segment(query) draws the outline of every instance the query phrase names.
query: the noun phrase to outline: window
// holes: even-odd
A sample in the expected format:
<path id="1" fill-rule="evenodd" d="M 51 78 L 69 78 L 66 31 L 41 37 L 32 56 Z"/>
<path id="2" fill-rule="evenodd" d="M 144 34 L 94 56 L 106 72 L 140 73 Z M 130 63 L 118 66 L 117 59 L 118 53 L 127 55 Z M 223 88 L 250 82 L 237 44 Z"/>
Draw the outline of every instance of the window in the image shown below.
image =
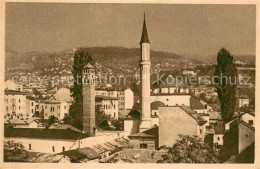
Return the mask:
<path id="1" fill-rule="evenodd" d="M 200 129 L 200 134 L 202 134 L 202 129 Z"/>
<path id="2" fill-rule="evenodd" d="M 60 109 L 60 106 L 58 104 L 57 109 Z"/>
<path id="3" fill-rule="evenodd" d="M 217 140 L 220 140 L 220 137 L 217 137 Z"/>
<path id="4" fill-rule="evenodd" d="M 60 117 L 60 113 L 57 113 L 57 116 Z"/>
<path id="5" fill-rule="evenodd" d="M 55 148 L 56 147 L 52 146 L 52 151 L 55 152 Z"/>
<path id="6" fill-rule="evenodd" d="M 140 146 L 141 149 L 147 149 L 147 144 L 145 143 L 141 143 Z"/>
<path id="7" fill-rule="evenodd" d="M 114 111 L 114 119 L 116 117 L 116 113 Z"/>
<path id="8" fill-rule="evenodd" d="M 19 102 L 20 104 L 20 100 L 19 98 Z"/>
<path id="9" fill-rule="evenodd" d="M 157 116 L 157 112 L 154 112 L 154 115 Z"/>
<path id="10" fill-rule="evenodd" d="M 249 125 L 253 125 L 253 120 L 250 120 L 248 121 Z"/>
<path id="11" fill-rule="evenodd" d="M 66 109 L 66 106 L 64 106 L 64 109 Z"/>
<path id="12" fill-rule="evenodd" d="M 29 150 L 31 150 L 31 144 L 29 144 Z"/>
<path id="13" fill-rule="evenodd" d="M 33 102 L 31 102 L 32 107 L 33 106 Z"/>
<path id="14" fill-rule="evenodd" d="M 33 109 L 32 108 L 32 113 L 34 113 Z"/>
<path id="15" fill-rule="evenodd" d="M 19 110 L 21 110 L 21 107 L 19 105 Z"/>
<path id="16" fill-rule="evenodd" d="M 65 147 L 63 145 L 62 149 L 63 153 L 65 151 Z"/>
<path id="17" fill-rule="evenodd" d="M 46 112 L 45 114 L 46 118 L 48 114 Z"/>
<path id="18" fill-rule="evenodd" d="M 166 99 L 166 101 L 169 101 L 169 99 Z"/>

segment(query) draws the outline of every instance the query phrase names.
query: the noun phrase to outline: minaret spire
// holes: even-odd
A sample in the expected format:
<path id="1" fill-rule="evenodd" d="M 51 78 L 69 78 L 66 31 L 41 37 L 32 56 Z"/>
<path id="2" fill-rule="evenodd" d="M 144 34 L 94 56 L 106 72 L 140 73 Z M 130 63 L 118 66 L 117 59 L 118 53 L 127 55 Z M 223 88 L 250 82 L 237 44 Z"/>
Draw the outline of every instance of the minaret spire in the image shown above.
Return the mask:
<path id="1" fill-rule="evenodd" d="M 150 44 L 146 27 L 145 14 L 144 15 L 143 28 L 141 42 L 140 40 L 141 54 L 141 59 L 139 63 L 140 68 L 141 86 L 141 111 L 142 113 L 141 118 L 142 116 L 141 122 L 139 128 L 139 132 L 142 132 L 151 128 L 151 112 L 150 101 L 151 103 L 150 94 L 150 74 L 151 70 L 150 51 Z"/>
<path id="2" fill-rule="evenodd" d="M 142 34 L 140 44 L 143 43 L 150 43 L 148 36 L 148 34 L 146 26 L 145 14 L 144 12 L 144 16 L 143 27 Z"/>

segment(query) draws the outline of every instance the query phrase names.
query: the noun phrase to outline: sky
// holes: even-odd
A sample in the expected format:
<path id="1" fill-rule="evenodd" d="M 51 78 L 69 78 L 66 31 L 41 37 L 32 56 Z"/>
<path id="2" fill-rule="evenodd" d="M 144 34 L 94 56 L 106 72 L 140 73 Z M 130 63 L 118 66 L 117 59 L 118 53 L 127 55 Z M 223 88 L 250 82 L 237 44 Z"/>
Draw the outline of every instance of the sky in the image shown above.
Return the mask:
<path id="1" fill-rule="evenodd" d="M 256 31 L 256 5 L 185 5 L 167 4 L 163 5 L 147 4 L 97 4 L 37 3 L 15 3 L 10 2 L 6 4 L 6 30 L 5 41 L 6 50 L 10 50 L 19 52 L 42 51 L 57 51 L 82 47 L 91 47 L 120 46 L 128 48 L 138 48 L 142 31 L 143 16 L 145 11 L 147 28 L 152 50 L 173 52 L 178 54 L 201 55 L 209 55 L 216 54 L 221 47 L 227 48 L 232 54 L 247 55 L 255 55 Z"/>

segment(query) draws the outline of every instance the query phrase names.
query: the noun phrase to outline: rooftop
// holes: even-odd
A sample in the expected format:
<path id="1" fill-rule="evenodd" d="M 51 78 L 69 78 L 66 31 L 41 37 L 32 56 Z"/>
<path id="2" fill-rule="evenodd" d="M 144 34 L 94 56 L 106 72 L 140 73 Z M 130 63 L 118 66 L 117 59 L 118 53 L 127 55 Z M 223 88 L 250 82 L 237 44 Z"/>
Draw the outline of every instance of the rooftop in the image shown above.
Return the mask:
<path id="1" fill-rule="evenodd" d="M 72 140 L 76 140 L 82 138 L 88 137 L 86 134 L 69 129 L 64 130 L 58 129 L 42 129 L 24 128 L 15 128 L 5 127 L 4 132 L 4 137 L 14 137 L 23 138 L 42 139 L 53 139 Z"/>
<path id="2" fill-rule="evenodd" d="M 200 110 L 205 109 L 205 107 L 200 101 L 198 98 L 192 96 L 190 100 L 190 105 L 192 109 L 196 110 Z"/>
<path id="3" fill-rule="evenodd" d="M 5 90 L 5 94 L 9 95 L 7 94 L 18 95 L 26 95 L 29 93 L 25 92 L 18 91 L 12 90 Z"/>

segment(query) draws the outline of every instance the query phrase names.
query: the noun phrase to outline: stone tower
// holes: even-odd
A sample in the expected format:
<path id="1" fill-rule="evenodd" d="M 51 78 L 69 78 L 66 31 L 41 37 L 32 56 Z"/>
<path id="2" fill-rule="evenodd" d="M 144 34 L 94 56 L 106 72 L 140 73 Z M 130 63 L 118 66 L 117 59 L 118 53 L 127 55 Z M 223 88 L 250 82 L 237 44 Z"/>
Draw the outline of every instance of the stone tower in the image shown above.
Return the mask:
<path id="1" fill-rule="evenodd" d="M 93 66 L 89 63 L 84 67 L 82 74 L 83 76 L 82 81 L 82 85 L 83 103 L 83 132 L 91 136 L 94 136 L 96 128 L 95 127 L 95 71 Z"/>
<path id="2" fill-rule="evenodd" d="M 140 40 L 141 54 L 141 59 L 139 64 L 140 66 L 141 86 L 141 119 L 141 123 L 139 128 L 140 132 L 144 131 L 151 128 L 151 118 L 150 98 L 150 69 L 151 65 L 150 56 L 150 43 L 146 26 L 145 15 L 144 16 L 143 27 L 141 41 Z"/>

